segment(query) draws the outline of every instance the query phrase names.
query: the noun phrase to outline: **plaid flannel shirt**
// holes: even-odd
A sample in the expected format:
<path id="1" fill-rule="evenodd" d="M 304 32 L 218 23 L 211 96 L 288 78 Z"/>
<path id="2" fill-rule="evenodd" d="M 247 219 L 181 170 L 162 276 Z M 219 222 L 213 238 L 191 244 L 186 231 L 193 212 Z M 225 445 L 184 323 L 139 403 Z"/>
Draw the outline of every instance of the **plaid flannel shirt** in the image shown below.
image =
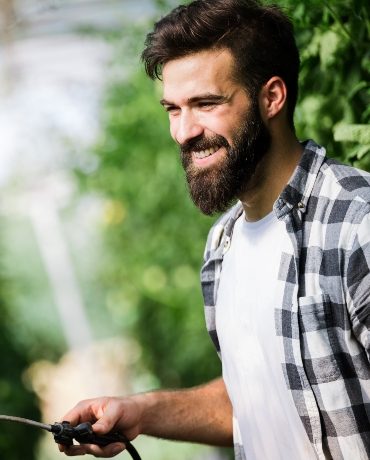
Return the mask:
<path id="1" fill-rule="evenodd" d="M 292 253 L 282 253 L 278 282 L 284 284 L 283 302 L 275 306 L 275 325 L 281 353 L 281 364 L 287 386 L 291 392 L 299 415 L 319 459 L 370 459 L 370 453 L 370 244 L 370 174 L 342 164 L 325 156 L 325 149 L 309 140 L 304 146 L 303 156 L 290 181 L 275 203 L 273 208 L 277 218 L 284 221 L 292 244 Z M 219 219 L 209 233 L 201 275 L 207 328 L 217 350 L 221 355 L 215 324 L 217 290 L 222 272 L 222 259 L 230 244 L 234 223 L 244 210 L 239 202 Z M 237 422 L 234 418 L 234 439 L 236 460 L 245 459 Z"/>

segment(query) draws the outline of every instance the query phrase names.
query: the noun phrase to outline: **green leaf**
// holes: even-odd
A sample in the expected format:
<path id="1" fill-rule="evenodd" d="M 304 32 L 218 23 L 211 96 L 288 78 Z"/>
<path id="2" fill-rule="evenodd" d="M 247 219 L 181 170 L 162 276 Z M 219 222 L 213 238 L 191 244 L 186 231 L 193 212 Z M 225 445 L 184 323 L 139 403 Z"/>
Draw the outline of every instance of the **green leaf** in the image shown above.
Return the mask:
<path id="1" fill-rule="evenodd" d="M 323 68 L 326 68 L 334 64 L 336 60 L 336 54 L 343 38 L 334 30 L 330 30 L 324 33 L 321 38 L 320 49 L 320 58 Z"/>
<path id="2" fill-rule="evenodd" d="M 342 141 L 357 142 L 365 145 L 370 143 L 370 126 L 363 124 L 338 124 L 334 129 L 334 139 L 337 141 Z"/>

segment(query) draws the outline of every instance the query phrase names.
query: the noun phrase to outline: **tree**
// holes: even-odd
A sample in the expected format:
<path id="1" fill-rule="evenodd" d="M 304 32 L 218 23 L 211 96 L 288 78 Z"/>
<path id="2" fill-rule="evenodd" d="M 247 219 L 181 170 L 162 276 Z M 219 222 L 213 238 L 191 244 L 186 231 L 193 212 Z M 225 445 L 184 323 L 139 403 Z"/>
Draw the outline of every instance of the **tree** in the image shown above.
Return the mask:
<path id="1" fill-rule="evenodd" d="M 303 138 L 312 137 L 326 147 L 329 155 L 353 164 L 364 169 L 370 169 L 370 19 L 370 6 L 366 0 L 313 0 L 307 1 L 281 0 L 277 3 L 286 8 L 295 25 L 297 40 L 301 55 L 300 96 L 296 114 L 296 126 L 299 137 Z"/>

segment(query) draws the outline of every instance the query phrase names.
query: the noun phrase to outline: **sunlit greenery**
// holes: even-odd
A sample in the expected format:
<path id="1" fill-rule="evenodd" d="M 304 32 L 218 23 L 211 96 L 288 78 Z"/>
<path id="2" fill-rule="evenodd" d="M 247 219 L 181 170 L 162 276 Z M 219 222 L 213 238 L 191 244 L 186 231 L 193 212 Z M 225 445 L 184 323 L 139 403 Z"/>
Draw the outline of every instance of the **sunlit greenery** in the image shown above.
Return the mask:
<path id="1" fill-rule="evenodd" d="M 364 169 L 370 169 L 370 130 L 369 126 L 370 114 L 370 5 L 366 0 L 312 0 L 308 1 L 280 0 L 278 4 L 286 7 L 295 25 L 298 45 L 300 49 L 302 62 L 300 81 L 300 98 L 296 113 L 296 123 L 298 135 L 302 138 L 310 137 L 325 145 L 330 156 L 335 156 L 344 161 L 351 162 Z"/>

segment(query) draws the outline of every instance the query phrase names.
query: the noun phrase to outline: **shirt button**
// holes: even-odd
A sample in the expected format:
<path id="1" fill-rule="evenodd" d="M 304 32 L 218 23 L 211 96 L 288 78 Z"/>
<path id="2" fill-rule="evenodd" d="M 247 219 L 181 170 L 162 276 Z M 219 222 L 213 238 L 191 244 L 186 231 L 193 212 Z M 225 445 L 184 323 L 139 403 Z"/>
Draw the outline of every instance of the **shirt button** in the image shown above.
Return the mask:
<path id="1" fill-rule="evenodd" d="M 298 208 L 301 209 L 305 208 L 305 205 L 301 202 L 298 203 Z"/>
<path id="2" fill-rule="evenodd" d="M 223 254 L 225 254 L 228 250 L 230 248 L 231 240 L 229 237 L 227 237 L 224 244 L 223 250 Z"/>

